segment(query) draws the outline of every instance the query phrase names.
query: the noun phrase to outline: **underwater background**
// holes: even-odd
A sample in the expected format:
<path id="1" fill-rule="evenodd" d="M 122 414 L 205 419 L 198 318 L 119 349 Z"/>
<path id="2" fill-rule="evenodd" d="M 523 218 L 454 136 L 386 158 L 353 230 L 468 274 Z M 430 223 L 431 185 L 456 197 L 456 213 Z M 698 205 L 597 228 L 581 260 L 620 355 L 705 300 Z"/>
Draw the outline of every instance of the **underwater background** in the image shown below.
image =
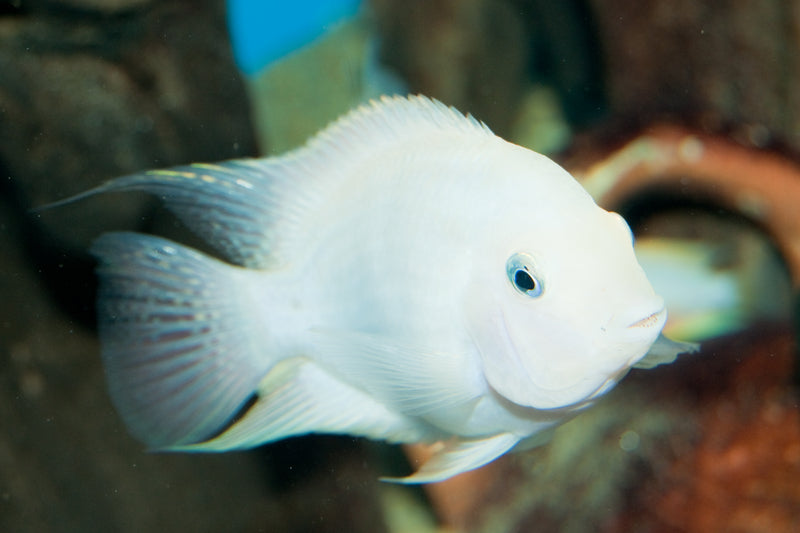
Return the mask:
<path id="1" fill-rule="evenodd" d="M 800 530 L 800 412 L 797 399 L 796 298 L 800 266 L 800 4 L 786 0 L 755 2 L 576 0 L 372 0 L 279 2 L 190 0 L 0 0 L 0 531 L 273 531 L 302 532 L 795 531 Z M 94 265 L 86 249 L 103 232 L 122 229 L 161 234 L 196 246 L 202 245 L 152 198 L 134 194 L 102 196 L 38 213 L 31 210 L 122 174 L 183 163 L 282 153 L 355 105 L 383 93 L 423 93 L 476 116 L 503 137 L 549 155 L 577 176 L 602 206 L 625 214 L 637 234 L 637 255 L 671 311 L 668 335 L 703 342 L 703 353 L 651 371 L 634 371 L 596 406 L 561 428 L 548 446 L 502 458 L 479 470 L 424 488 L 379 483 L 381 474 L 406 471 L 421 451 L 345 437 L 307 436 L 237 453 L 197 455 L 147 453 L 126 431 L 107 397 L 94 325 Z"/>

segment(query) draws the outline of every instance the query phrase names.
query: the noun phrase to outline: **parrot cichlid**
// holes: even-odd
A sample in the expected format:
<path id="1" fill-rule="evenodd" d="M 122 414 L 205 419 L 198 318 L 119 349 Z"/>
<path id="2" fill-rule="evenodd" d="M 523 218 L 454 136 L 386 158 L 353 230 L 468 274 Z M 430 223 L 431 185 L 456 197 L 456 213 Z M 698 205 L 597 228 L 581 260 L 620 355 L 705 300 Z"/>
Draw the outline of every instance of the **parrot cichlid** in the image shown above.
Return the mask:
<path id="1" fill-rule="evenodd" d="M 132 433 L 154 450 L 220 451 L 252 447 L 291 436 L 312 433 L 348 434 L 399 443 L 443 441 L 445 445 L 412 476 L 391 480 L 412 483 L 439 481 L 481 466 L 511 450 L 535 446 L 545 433 L 594 403 L 634 366 L 649 367 L 674 360 L 678 353 L 696 349 L 660 336 L 668 312 L 635 259 L 630 229 L 619 215 L 602 210 L 567 172 L 547 158 L 495 136 L 484 124 L 436 101 L 420 96 L 383 98 L 346 115 L 298 149 L 279 157 L 191 165 L 121 177 L 80 195 L 137 190 L 154 194 L 219 253 L 221 260 L 163 238 L 135 233 L 106 233 L 93 244 L 100 282 L 98 310 L 102 354 L 112 400 Z"/>

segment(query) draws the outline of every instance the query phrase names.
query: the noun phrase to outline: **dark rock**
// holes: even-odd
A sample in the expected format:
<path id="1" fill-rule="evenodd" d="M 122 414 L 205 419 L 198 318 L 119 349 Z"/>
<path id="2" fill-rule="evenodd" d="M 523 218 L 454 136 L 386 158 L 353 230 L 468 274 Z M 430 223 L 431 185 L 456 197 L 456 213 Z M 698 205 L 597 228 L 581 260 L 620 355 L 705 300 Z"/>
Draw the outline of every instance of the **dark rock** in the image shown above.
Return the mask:
<path id="1" fill-rule="evenodd" d="M 382 61 L 395 70 L 408 82 L 410 93 L 420 92 L 475 115 L 499 133 L 508 131 L 514 118 L 514 110 L 522 95 L 525 83 L 525 69 L 529 54 L 524 39 L 524 23 L 507 1 L 471 0 L 446 0 L 399 2 L 388 0 L 371 0 L 378 28 Z"/>
<path id="2" fill-rule="evenodd" d="M 800 81 L 800 69 L 795 56 L 798 44 L 797 24 L 800 14 L 796 3 L 784 0 L 773 0 L 755 3 L 729 3 L 722 7 L 719 3 L 684 0 L 667 4 L 654 0 L 632 3 L 622 0 L 594 0 L 590 2 L 600 37 L 611 115 L 642 123 L 661 117 L 714 129 L 735 124 L 743 141 L 760 146 L 776 138 L 791 145 L 796 151 L 800 146 L 800 97 L 795 89 Z"/>
<path id="3" fill-rule="evenodd" d="M 144 169 L 200 160 L 207 161 L 254 154 L 256 150 L 245 89 L 233 64 L 224 23 L 223 2 L 152 2 L 136 8 L 135 3 L 114 2 L 96 10 L 89 5 L 101 2 L 44 2 L 17 16 L 0 17 L 0 121 L 0 166 L 6 171 L 15 199 L 24 207 L 37 206 L 74 194 L 115 176 Z M 103 198 L 76 220 L 74 211 L 63 217 L 57 209 L 42 216 L 45 229 L 67 244 L 83 245 L 102 228 L 137 226 L 145 204 L 142 200 Z M 82 10 L 66 9 L 66 5 L 82 4 Z M 110 4 L 128 8 L 108 10 Z"/>

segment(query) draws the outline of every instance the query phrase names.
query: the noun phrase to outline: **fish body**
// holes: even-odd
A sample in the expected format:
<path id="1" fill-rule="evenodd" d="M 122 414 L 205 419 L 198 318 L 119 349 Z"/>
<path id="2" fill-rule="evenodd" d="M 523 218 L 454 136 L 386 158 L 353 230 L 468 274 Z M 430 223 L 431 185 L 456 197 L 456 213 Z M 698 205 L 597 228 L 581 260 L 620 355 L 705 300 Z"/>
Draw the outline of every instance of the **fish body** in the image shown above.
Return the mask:
<path id="1" fill-rule="evenodd" d="M 110 233 L 98 238 L 92 251 L 100 260 L 99 327 L 111 397 L 133 434 L 155 449 L 214 451 L 245 448 L 304 433 L 342 433 L 396 442 L 446 442 L 441 451 L 402 483 L 438 481 L 487 463 L 510 450 L 535 444 L 542 434 L 594 403 L 633 367 L 668 362 L 691 347 L 659 337 L 667 313 L 635 259 L 629 227 L 619 216 L 601 209 L 569 174 L 546 157 L 504 141 L 475 119 L 424 97 L 382 99 L 348 114 L 297 150 L 279 157 L 187 166 L 118 178 L 86 194 L 140 189 L 157 195 L 188 225 L 219 251 L 222 261 L 163 238 L 132 233 Z"/>

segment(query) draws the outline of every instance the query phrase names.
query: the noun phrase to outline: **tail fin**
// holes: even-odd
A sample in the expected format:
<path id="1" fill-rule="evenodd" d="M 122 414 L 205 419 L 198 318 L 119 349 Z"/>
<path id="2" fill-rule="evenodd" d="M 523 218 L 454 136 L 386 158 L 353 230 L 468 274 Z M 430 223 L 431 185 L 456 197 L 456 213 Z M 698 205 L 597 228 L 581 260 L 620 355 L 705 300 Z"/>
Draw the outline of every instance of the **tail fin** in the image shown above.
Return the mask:
<path id="1" fill-rule="evenodd" d="M 164 239 L 135 233 L 112 233 L 101 236 L 94 244 L 91 251 L 99 260 L 100 289 L 98 299 L 99 328 L 104 362 L 112 400 L 133 434 L 154 449 L 202 442 L 222 431 L 253 397 L 258 383 L 269 370 L 270 360 L 258 351 L 252 336 L 258 330 L 256 313 L 250 304 L 248 277 L 251 273 Z"/>

